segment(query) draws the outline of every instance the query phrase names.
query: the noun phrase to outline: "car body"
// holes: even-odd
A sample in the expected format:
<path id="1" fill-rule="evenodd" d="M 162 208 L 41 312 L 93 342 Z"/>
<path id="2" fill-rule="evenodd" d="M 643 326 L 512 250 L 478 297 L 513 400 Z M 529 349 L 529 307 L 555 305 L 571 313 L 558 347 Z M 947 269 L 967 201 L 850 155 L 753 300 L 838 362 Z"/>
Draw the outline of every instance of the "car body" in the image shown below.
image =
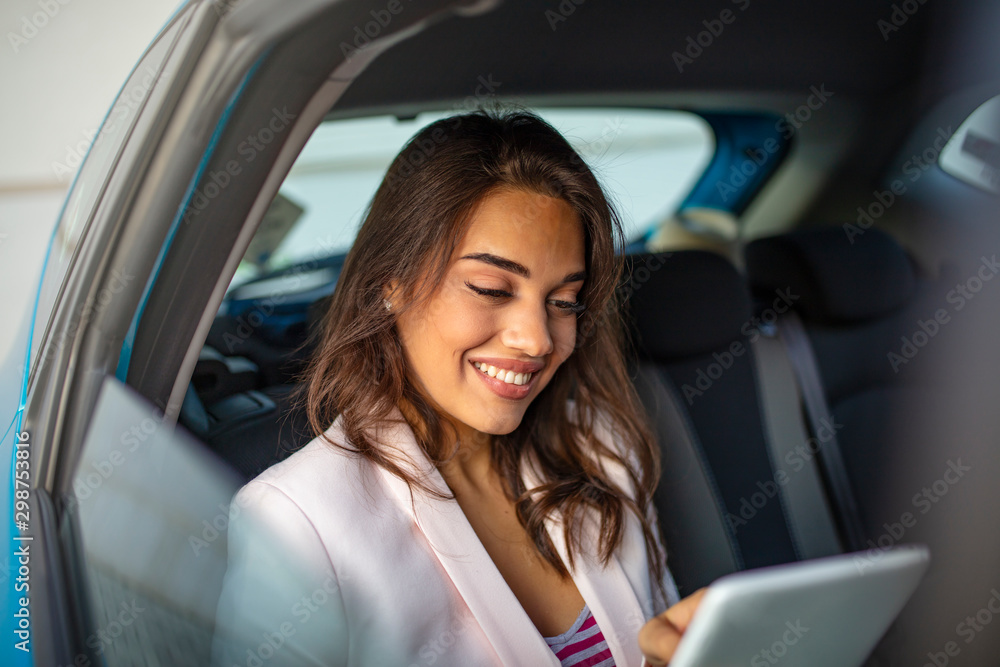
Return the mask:
<path id="1" fill-rule="evenodd" d="M 241 482 L 303 441 L 303 423 L 288 424 L 291 447 L 240 463 L 234 447 L 250 430 L 289 412 L 288 393 L 262 390 L 290 383 L 315 308 L 331 292 L 352 233 L 348 224 L 331 243 L 308 238 L 280 265 L 271 256 L 299 219 L 278 194 L 308 173 L 307 147 L 319 128 L 393 116 L 413 131 L 434 114 L 466 110 L 498 98 L 550 110 L 553 119 L 592 109 L 603 120 L 670 110 L 697 118 L 688 135 L 708 137 L 686 173 L 664 174 L 675 187 L 632 227 L 633 252 L 658 239 L 659 249 L 734 248 L 746 240 L 823 224 L 842 227 L 846 239 L 875 227 L 891 231 L 922 266 L 957 271 L 963 285 L 988 263 L 996 242 L 992 112 L 980 125 L 982 164 L 942 169 L 940 157 L 967 119 L 999 93 L 996 48 L 989 37 L 998 12 L 968 2 L 946 8 L 914 2 L 769 3 L 741 0 L 710 6 L 700 3 L 495 2 L 306 0 L 291 4 L 194 0 L 181 7 L 136 66 L 77 175 L 48 248 L 33 310 L 19 315 L 27 346 L 5 362 L 3 378 L 21 394 L 4 442 L 17 471 L 31 471 L 11 493 L 12 537 L 7 613 L 10 632 L 25 632 L 24 613 L 30 613 L 29 653 L 12 648 L 4 664 L 130 664 L 154 656 L 171 664 L 200 664 L 210 643 L 212 617 L 225 564 L 225 532 L 231 495 Z M 929 513 L 922 525 L 939 559 L 918 602 L 938 610 L 944 621 L 913 610 L 917 627 L 935 628 L 925 646 L 906 633 L 908 656 L 940 655 L 969 666 L 996 655 L 999 634 L 977 612 L 990 607 L 1000 541 L 988 518 L 997 507 L 995 413 L 997 356 L 989 336 L 1000 296 L 978 290 L 945 294 L 900 344 L 899 355 L 919 330 L 936 341 L 934 380 L 951 391 L 931 409 L 902 405 L 900 415 L 959 444 L 885 455 L 876 489 L 886 507 L 945 508 L 943 492 L 910 503 L 922 486 L 905 472 L 923 461 L 941 467 L 950 491 L 959 457 L 972 465 L 960 505 Z M 138 622 L 162 632 L 146 646 L 124 649 L 115 639 Z M 193 400 L 213 404 L 233 396 L 225 413 L 190 412 Z M 18 588 L 17 565 L 29 568 L 31 593 Z M 223 355 L 206 354 L 206 340 Z"/>

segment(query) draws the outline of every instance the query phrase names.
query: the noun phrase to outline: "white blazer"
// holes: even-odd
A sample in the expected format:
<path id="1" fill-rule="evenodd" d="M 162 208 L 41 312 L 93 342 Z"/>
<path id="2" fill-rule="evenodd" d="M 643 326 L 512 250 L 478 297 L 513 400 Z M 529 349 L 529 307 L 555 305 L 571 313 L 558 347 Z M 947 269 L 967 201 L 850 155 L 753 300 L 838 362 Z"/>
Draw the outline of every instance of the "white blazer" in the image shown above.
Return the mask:
<path id="1" fill-rule="evenodd" d="M 243 486 L 230 506 L 229 563 L 218 608 L 212 663 L 221 666 L 261 667 L 265 665 L 386 666 L 470 665 L 559 666 L 559 662 L 515 597 L 455 500 L 441 501 L 415 490 L 412 502 L 406 484 L 386 470 L 317 439 Z M 623 542 L 606 569 L 594 557 L 579 557 L 572 577 L 594 616 L 618 667 L 646 666 L 636 639 L 644 622 L 678 600 L 673 580 L 667 573 L 668 600 L 661 601 L 650 586 L 645 545 L 638 519 L 629 511 Z M 379 431 L 379 442 L 407 458 L 400 463 L 445 493 L 451 492 L 397 409 L 392 424 Z M 546 525 L 558 553 L 568 562 L 558 517 Z M 633 492 L 621 466 L 603 466 L 627 492 Z M 334 442 L 347 443 L 339 416 L 326 433 Z M 538 486 L 537 477 L 528 469 L 521 475 L 528 489 Z M 588 543 L 595 544 L 596 522 L 588 522 Z M 598 431 L 598 437 L 608 445 L 607 431 Z"/>

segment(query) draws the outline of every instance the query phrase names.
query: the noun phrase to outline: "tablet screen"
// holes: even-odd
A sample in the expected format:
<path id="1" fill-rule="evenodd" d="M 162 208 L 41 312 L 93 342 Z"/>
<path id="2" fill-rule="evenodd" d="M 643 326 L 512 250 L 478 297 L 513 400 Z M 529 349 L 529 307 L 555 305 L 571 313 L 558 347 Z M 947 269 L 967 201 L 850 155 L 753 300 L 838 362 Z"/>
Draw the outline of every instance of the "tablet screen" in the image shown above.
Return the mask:
<path id="1" fill-rule="evenodd" d="M 929 564 L 929 550 L 922 545 L 894 547 L 873 558 L 865 551 L 740 572 L 722 577 L 711 584 L 670 663 L 670 667 L 717 667 L 731 665 L 769 666 L 846 667 L 862 664 L 913 593 Z"/>

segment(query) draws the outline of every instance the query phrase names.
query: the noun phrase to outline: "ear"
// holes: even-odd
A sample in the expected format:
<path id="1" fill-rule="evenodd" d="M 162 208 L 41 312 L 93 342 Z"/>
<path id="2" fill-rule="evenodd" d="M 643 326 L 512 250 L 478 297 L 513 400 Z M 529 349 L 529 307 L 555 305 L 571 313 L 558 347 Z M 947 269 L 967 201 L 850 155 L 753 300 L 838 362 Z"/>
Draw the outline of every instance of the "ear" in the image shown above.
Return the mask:
<path id="1" fill-rule="evenodd" d="M 387 284 L 383 285 L 383 298 L 388 300 L 391 302 L 396 295 L 397 294 L 398 282 L 396 279 L 391 279 Z"/>

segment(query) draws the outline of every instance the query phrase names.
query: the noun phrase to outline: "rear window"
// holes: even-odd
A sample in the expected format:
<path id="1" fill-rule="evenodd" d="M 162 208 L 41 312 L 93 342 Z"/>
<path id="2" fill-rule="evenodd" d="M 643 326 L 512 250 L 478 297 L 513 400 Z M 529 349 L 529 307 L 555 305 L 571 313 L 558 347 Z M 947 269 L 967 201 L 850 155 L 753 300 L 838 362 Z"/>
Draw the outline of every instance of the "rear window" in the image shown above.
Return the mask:
<path id="1" fill-rule="evenodd" d="M 318 127 L 297 159 L 234 276 L 232 287 L 263 274 L 319 257 L 346 253 L 354 240 L 365 211 L 389 165 L 406 141 L 425 125 L 455 112 L 424 113 L 406 120 L 383 116 L 325 122 Z M 620 214 L 629 241 L 671 216 L 706 166 L 715 148 L 714 138 L 708 124 L 695 114 L 671 110 L 535 108 L 536 112 L 559 130 L 591 166 Z"/>

